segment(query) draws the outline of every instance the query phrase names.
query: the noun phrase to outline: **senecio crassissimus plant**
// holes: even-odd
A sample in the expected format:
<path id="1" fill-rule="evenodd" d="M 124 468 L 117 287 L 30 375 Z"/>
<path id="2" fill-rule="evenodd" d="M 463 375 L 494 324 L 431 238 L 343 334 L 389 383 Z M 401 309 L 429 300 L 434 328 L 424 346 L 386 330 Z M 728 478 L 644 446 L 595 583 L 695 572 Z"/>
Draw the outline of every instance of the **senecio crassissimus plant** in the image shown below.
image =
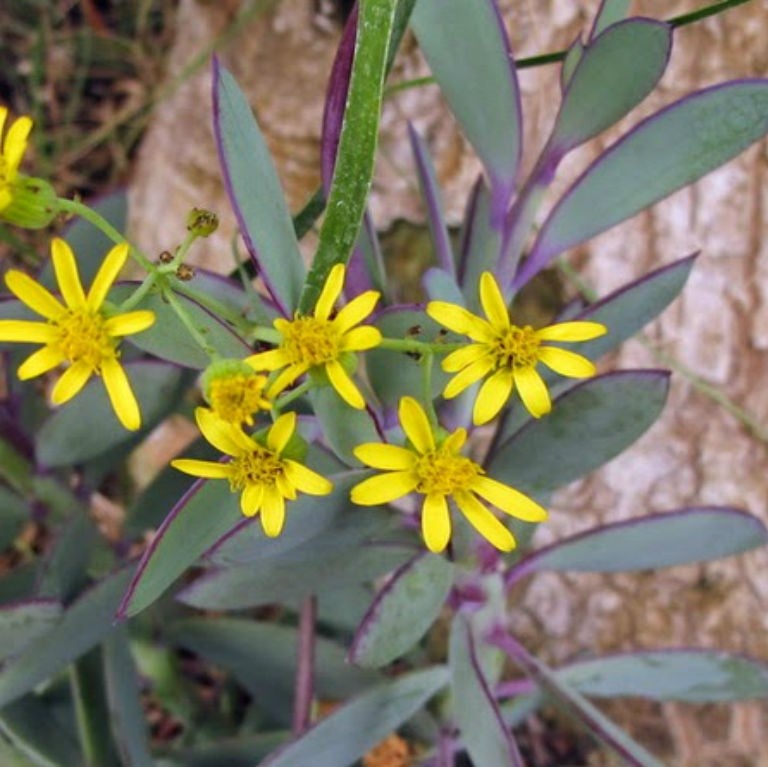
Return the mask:
<path id="1" fill-rule="evenodd" d="M 3 276 L 8 295 L 0 304 L 0 338 L 8 389 L 0 423 L 3 512 L 17 528 L 30 513 L 57 534 L 43 558 L 0 580 L 0 726 L 4 764 L 351 766 L 391 732 L 403 728 L 415 763 L 449 767 L 465 752 L 477 767 L 525 764 L 514 734 L 532 712 L 555 701 L 624 764 L 661 764 L 590 702 L 590 697 L 636 695 L 658 700 L 729 701 L 768 695 L 768 667 L 759 661 L 708 650 L 646 650 L 547 667 L 514 634 L 513 584 L 544 570 L 610 572 L 710 560 L 765 545 L 766 529 L 749 513 L 731 508 L 684 508 L 603 526 L 533 551 L 529 542 L 554 490 L 609 461 L 646 431 L 663 409 L 669 374 L 661 370 L 596 371 L 594 362 L 658 315 L 682 289 L 695 257 L 675 261 L 596 301 L 573 302 L 548 324 L 534 327 L 519 319 L 515 296 L 552 259 L 701 177 L 764 136 L 768 127 L 768 80 L 721 83 L 692 94 L 643 120 L 599 156 L 540 219 L 539 207 L 563 157 L 628 114 L 655 86 L 667 65 L 674 25 L 627 15 L 628 2 L 604 2 L 590 31 L 571 46 L 561 66 L 562 102 L 550 135 L 528 178 L 521 178 L 522 120 L 514 60 L 494 0 L 362 0 L 346 27 L 331 75 L 323 127 L 323 190 L 292 220 L 258 124 L 233 78 L 219 62 L 213 64 L 214 128 L 222 171 L 248 254 L 231 278 L 194 270 L 184 262 L 190 247 L 217 227 L 214 214 L 194 209 L 182 244 L 155 261 L 122 235 L 113 202 L 95 207 L 57 197 L 49 181 L 25 175 L 23 161 L 32 121 L 1 111 L 0 216 L 7 226 L 45 228 L 63 214 L 75 219 L 65 238 L 51 238 L 50 261 L 37 276 L 12 267 Z M 410 137 L 434 246 L 434 264 L 425 274 L 423 304 L 395 304 L 367 207 L 385 75 L 409 23 L 457 121 L 485 169 L 470 195 L 460 241 L 450 239 L 425 141 L 411 128 Z M 129 503 L 122 540 L 110 545 L 96 534 L 86 505 L 154 426 L 173 412 L 189 412 L 195 397 L 194 418 L 202 436 Z M 176 664 L 179 647 L 229 671 L 215 706 L 195 703 Z M 153 695 L 184 727 L 174 746 L 151 752 L 139 695 L 139 672 Z M 316 253 L 307 268 L 297 245 L 325 207 Z M 128 258 L 144 270 L 139 282 L 116 281 Z M 136 562 L 132 545 L 148 527 L 158 530 Z M 445 647 L 424 641 L 437 624 L 447 636 Z M 343 702 L 320 719 L 315 701 Z"/>

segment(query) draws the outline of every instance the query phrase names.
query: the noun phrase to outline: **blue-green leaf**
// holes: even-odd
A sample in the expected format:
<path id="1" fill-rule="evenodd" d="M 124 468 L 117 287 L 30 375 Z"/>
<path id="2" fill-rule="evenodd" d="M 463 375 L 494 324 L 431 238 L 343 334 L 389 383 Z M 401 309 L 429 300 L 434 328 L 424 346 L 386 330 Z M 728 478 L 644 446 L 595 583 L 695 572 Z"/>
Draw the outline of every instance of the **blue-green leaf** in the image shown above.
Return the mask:
<path id="1" fill-rule="evenodd" d="M 29 601 L 3 605 L 0 609 L 0 660 L 4 660 L 17 654 L 33 641 L 51 630 L 61 618 L 62 606 L 58 601 L 51 599 L 37 599 Z"/>
<path id="2" fill-rule="evenodd" d="M 549 149 L 559 154 L 564 153 L 593 137 L 617 122 L 645 98 L 655 86 L 666 68 L 672 40 L 671 28 L 666 24 L 648 19 L 630 19 L 612 26 L 585 48 L 567 86 L 549 145 Z"/>
<path id="3" fill-rule="evenodd" d="M 753 79 L 726 83 L 699 91 L 676 102 L 646 119 L 601 155 L 563 196 L 543 225 L 530 254 L 515 278 L 515 285 L 520 286 L 547 265 L 554 256 L 606 230 L 683 187 L 694 182 L 739 154 L 768 131 L 768 80 Z"/>
<path id="4" fill-rule="evenodd" d="M 631 4 L 631 0 L 602 0 L 601 5 L 596 15 L 592 30 L 589 38 L 593 40 L 610 26 L 619 22 L 627 16 Z"/>
<path id="5" fill-rule="evenodd" d="M 658 568 L 713 560 L 747 551 L 768 544 L 768 530 L 757 517 L 737 509 L 718 507 L 683 508 L 672 512 L 654 514 L 622 522 L 597 527 L 558 542 L 533 553 L 517 564 L 510 573 L 510 577 L 517 578 L 529 573 L 546 570 L 596 572 L 618 572 Z"/>
<path id="6" fill-rule="evenodd" d="M 431 70 L 463 131 L 482 161 L 491 183 L 494 200 L 494 217 L 503 215 L 514 190 L 522 144 L 522 133 L 518 83 L 506 33 L 494 0 L 418 0 L 412 15 L 411 23 Z"/>
<path id="7" fill-rule="evenodd" d="M 453 620 L 449 643 L 449 657 L 454 715 L 461 732 L 461 740 L 476 767 L 499 767 L 506 764 L 512 767 L 523 767 L 523 761 L 513 737 L 501 718 L 498 707 L 478 662 L 474 637 L 468 621 L 458 613 Z"/>
<path id="8" fill-rule="evenodd" d="M 587 380 L 556 399 L 552 412 L 544 418 L 530 421 L 509 440 L 495 450 L 489 461 L 488 474 L 526 493 L 541 497 L 603 465 L 632 444 L 651 426 L 661 413 L 668 392 L 669 374 L 665 371 L 643 370 L 610 373 Z"/>
<path id="9" fill-rule="evenodd" d="M 70 466 L 98 456 L 119 445 L 132 440 L 136 442 L 176 406 L 181 395 L 181 387 L 184 378 L 183 371 L 175 366 L 155 361 L 147 362 L 140 361 L 124 365 L 139 404 L 142 416 L 142 432 L 138 434 L 125 430 L 118 422 L 102 381 L 95 376 L 75 398 L 58 408 L 37 433 L 37 460 L 47 467 Z"/>
<path id="10" fill-rule="evenodd" d="M 305 270 L 290 216 L 270 153 L 247 100 L 229 71 L 214 57 L 213 66 L 213 90 L 214 130 L 222 169 L 229 196 L 247 247 L 257 265 L 267 288 L 284 314 L 289 316 L 297 306 L 300 292 L 305 278 Z"/>
<path id="11" fill-rule="evenodd" d="M 296 767 L 301 764 L 316 767 L 348 767 L 386 736 L 395 730 L 426 704 L 428 700 L 447 684 L 449 672 L 443 667 L 434 667 L 402 675 L 393 680 L 384 682 L 350 701 L 322 720 L 314 727 L 264 762 L 261 767 Z"/>
<path id="12" fill-rule="evenodd" d="M 423 552 L 402 566 L 381 589 L 367 612 L 356 633 L 349 652 L 349 661 L 361 666 L 376 668 L 384 666 L 410 650 L 426 633 L 432 625 L 442 609 L 453 583 L 454 571 L 452 564 L 440 556 Z"/>

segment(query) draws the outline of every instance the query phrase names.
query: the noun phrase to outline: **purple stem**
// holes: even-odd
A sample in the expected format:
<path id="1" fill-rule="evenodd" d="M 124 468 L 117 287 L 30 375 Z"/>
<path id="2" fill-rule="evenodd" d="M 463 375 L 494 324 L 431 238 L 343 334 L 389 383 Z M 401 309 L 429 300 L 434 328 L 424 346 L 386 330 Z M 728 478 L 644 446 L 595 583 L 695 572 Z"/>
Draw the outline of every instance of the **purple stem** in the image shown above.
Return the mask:
<path id="1" fill-rule="evenodd" d="M 294 736 L 298 736 L 308 729 L 311 719 L 311 710 L 314 692 L 315 630 L 317 607 L 317 599 L 315 595 L 309 595 L 302 604 L 299 618 L 298 649 L 292 729 Z"/>

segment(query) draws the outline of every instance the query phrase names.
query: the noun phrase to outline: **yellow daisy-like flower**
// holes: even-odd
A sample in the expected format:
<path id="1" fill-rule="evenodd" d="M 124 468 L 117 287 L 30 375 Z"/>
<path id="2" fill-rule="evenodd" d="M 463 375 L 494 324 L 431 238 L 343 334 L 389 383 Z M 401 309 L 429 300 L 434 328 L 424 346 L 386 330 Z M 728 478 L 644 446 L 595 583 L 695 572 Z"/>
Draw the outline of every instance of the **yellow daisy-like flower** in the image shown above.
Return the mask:
<path id="1" fill-rule="evenodd" d="M 354 353 L 377 347 L 381 340 L 381 332 L 371 325 L 358 326 L 373 310 L 380 296 L 377 291 L 367 291 L 357 296 L 332 316 L 334 306 L 342 290 L 345 274 L 345 265 L 337 264 L 330 272 L 311 316 L 296 315 L 293 320 L 276 319 L 273 324 L 282 337 L 277 348 L 251 356 L 245 361 L 256 369 L 271 371 L 283 369 L 268 389 L 268 397 L 275 397 L 309 370 L 324 370 L 333 387 L 351 407 L 362 409 L 365 405 L 364 398 L 344 366 L 354 364 Z"/>
<path id="2" fill-rule="evenodd" d="M 178 459 L 171 462 L 172 467 L 194 476 L 212 479 L 228 479 L 232 492 L 241 492 L 240 505 L 242 513 L 249 518 L 261 512 L 261 523 L 266 536 L 277 537 L 283 529 L 285 514 L 285 500 L 296 500 L 298 491 L 312 495 L 326 495 L 334 488 L 331 482 L 302 464 L 283 455 L 294 433 L 296 426 L 296 414 L 292 412 L 282 414 L 267 432 L 265 445 L 245 433 L 240 427 L 223 421 L 206 408 L 197 408 L 195 412 L 198 427 L 208 442 L 233 459 L 225 463 L 191 459 Z"/>
<path id="3" fill-rule="evenodd" d="M 234 359 L 226 359 L 214 362 L 206 370 L 202 378 L 203 395 L 214 413 L 223 420 L 236 425 L 244 424 L 250 426 L 254 424 L 254 414 L 260 411 L 269 411 L 273 405 L 264 393 L 268 378 L 256 372 L 251 365 L 242 360 Z"/>
<path id="4" fill-rule="evenodd" d="M 127 376 L 119 361 L 119 338 L 143 331 L 153 324 L 155 317 L 152 311 L 135 311 L 111 316 L 103 306 L 108 292 L 127 259 L 129 249 L 126 244 L 117 245 L 107 254 L 87 294 L 82 287 L 74 254 L 68 244 L 60 239 L 54 239 L 51 248 L 54 269 L 64 305 L 44 287 L 23 272 L 11 269 L 4 277 L 10 291 L 31 310 L 44 317 L 45 322 L 21 320 L 0 320 L 0 342 L 41 343 L 43 347 L 28 357 L 18 369 L 18 378 L 25 380 L 41 375 L 64 363 L 69 365 L 52 389 L 51 401 L 58 406 L 76 395 L 94 374 L 102 376 L 112 406 L 122 425 L 129 430 L 137 430 L 141 424 L 139 407 Z"/>
<path id="5" fill-rule="evenodd" d="M 16 118 L 10 126 L 0 149 L 0 211 L 4 210 L 13 201 L 13 186 L 18 174 L 18 169 L 26 149 L 28 139 L 32 126 L 32 120 L 26 116 Z M 2 137 L 4 128 L 8 117 L 8 109 L 0 105 L 0 137 Z"/>
<path id="6" fill-rule="evenodd" d="M 490 272 L 483 272 L 480 282 L 480 300 L 487 319 L 482 318 L 457 305 L 448 302 L 432 301 L 426 307 L 427 314 L 451 331 L 468 336 L 475 342 L 448 355 L 441 364 L 444 371 L 457 374 L 446 385 L 443 396 L 449 399 L 455 397 L 477 381 L 488 376 L 481 387 L 474 405 L 473 420 L 476 425 L 487 423 L 498 414 L 516 387 L 524 405 L 536 419 L 551 411 L 551 399 L 545 383 L 536 369 L 539 362 L 561 375 L 574 378 L 586 378 L 595 374 L 596 370 L 592 362 L 580 355 L 557 347 L 544 345 L 544 342 L 571 342 L 591 340 L 605 334 L 608 330 L 600 322 L 574 321 L 559 323 L 537 330 L 528 325 L 522 327 L 513 324 L 498 283 Z"/>
<path id="7" fill-rule="evenodd" d="M 365 465 L 387 472 L 362 481 L 352 489 L 351 500 L 358 505 L 376 505 L 389 502 L 414 492 L 424 495 L 421 513 L 422 533 L 427 546 L 433 552 L 443 552 L 452 534 L 448 500 L 452 500 L 478 532 L 501 551 L 511 551 L 516 544 L 512 534 L 480 500 L 478 496 L 507 514 L 529 522 L 541 522 L 547 518 L 546 510 L 522 493 L 487 476 L 481 466 L 460 453 L 467 439 L 467 430 L 460 428 L 443 438 L 437 438 L 424 411 L 417 401 L 410 397 L 402 397 L 399 407 L 399 419 L 410 445 L 405 447 L 380 443 L 366 443 L 354 449 L 355 456 Z"/>

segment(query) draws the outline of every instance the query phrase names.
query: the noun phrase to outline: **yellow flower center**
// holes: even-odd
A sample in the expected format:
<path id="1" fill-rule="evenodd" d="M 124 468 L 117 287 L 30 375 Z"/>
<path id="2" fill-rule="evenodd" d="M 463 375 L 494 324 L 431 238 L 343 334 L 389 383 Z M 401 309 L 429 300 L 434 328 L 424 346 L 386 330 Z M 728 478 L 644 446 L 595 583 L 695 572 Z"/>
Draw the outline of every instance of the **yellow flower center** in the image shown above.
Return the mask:
<path id="1" fill-rule="evenodd" d="M 481 467 L 470 459 L 443 448 L 439 448 L 422 455 L 416 463 L 415 470 L 419 480 L 416 490 L 421 493 L 449 495 L 457 491 L 470 490 L 475 479 L 482 473 Z"/>
<path id="2" fill-rule="evenodd" d="M 211 382 L 208 393 L 208 398 L 212 409 L 221 418 L 230 423 L 238 425 L 244 422 L 250 426 L 253 422 L 252 414 L 260 409 L 269 409 L 269 403 L 265 398 L 263 392 L 267 377 L 258 375 L 236 374 L 216 378 Z"/>
<path id="3" fill-rule="evenodd" d="M 339 342 L 339 336 L 330 321 L 311 317 L 303 317 L 299 316 L 294 319 L 283 332 L 283 341 L 281 346 L 289 356 L 291 364 L 309 363 L 311 366 L 322 365 L 337 359 L 340 355 Z"/>
<path id="4" fill-rule="evenodd" d="M 493 343 L 492 353 L 495 358 L 496 367 L 503 368 L 521 368 L 535 366 L 538 360 L 538 352 L 540 343 L 533 328 L 529 325 L 522 327 L 512 325 L 501 333 Z"/>
<path id="5" fill-rule="evenodd" d="M 230 487 L 233 492 L 241 490 L 247 486 L 258 485 L 265 485 L 270 486 L 275 484 L 278 478 L 283 472 L 283 465 L 278 455 L 262 446 L 256 446 L 252 451 L 239 456 L 233 459 L 230 464 L 232 471 L 229 479 Z"/>
<path id="6" fill-rule="evenodd" d="M 99 312 L 92 312 L 86 309 L 70 309 L 62 318 L 55 321 L 60 335 L 55 344 L 61 352 L 71 363 L 78 362 L 86 362 L 93 370 L 98 371 L 104 359 L 117 357 L 116 348 L 117 342 L 107 331 L 104 318 Z"/>

